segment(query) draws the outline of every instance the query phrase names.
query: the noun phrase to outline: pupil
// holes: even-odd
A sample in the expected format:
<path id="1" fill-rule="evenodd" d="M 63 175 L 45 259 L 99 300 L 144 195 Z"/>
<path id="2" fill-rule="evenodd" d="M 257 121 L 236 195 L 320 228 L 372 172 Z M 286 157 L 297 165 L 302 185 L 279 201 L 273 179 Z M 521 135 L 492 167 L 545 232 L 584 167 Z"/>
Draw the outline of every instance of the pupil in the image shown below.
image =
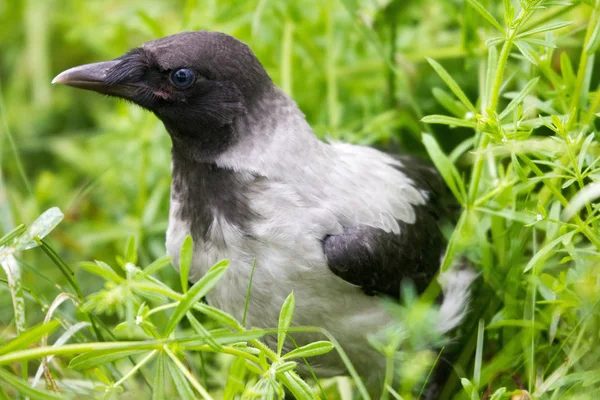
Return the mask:
<path id="1" fill-rule="evenodd" d="M 192 71 L 188 69 L 183 68 L 183 69 L 176 70 L 172 72 L 170 78 L 172 83 L 178 87 L 183 88 L 188 86 L 193 83 L 194 79 L 194 75 Z"/>

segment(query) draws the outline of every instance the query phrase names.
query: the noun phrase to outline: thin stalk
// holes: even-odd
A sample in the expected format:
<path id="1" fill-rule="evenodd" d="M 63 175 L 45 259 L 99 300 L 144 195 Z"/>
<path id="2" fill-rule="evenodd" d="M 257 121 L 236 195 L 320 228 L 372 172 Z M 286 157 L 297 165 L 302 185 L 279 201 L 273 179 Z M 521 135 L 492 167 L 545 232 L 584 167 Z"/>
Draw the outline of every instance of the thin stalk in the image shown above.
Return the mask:
<path id="1" fill-rule="evenodd" d="M 581 96 L 585 79 L 588 61 L 590 56 L 586 50 L 593 35 L 594 29 L 597 23 L 598 13 L 596 9 L 594 9 L 589 20 L 585 38 L 581 53 L 577 76 L 576 79 L 574 91 L 571 100 L 571 109 L 577 108 L 583 109 L 585 99 L 580 99 Z"/>
<path id="2" fill-rule="evenodd" d="M 502 85 L 502 81 L 512 46 L 514 33 L 504 42 L 504 44 L 500 53 L 498 66 L 492 87 L 492 91 L 489 98 L 489 107 L 493 112 L 496 110 L 499 98 L 500 89 Z M 482 134 L 475 159 L 468 196 L 468 206 L 474 204 L 477 194 L 483 170 L 484 162 L 484 154 L 483 150 L 489 145 L 490 139 L 488 135 Z"/>
<path id="3" fill-rule="evenodd" d="M 196 379 L 190 372 L 172 352 L 168 347 L 169 346 L 164 346 L 164 351 L 171 359 L 174 363 L 180 370 L 192 385 L 201 395 L 204 399 L 208 400 L 212 400 L 212 398 L 206 390 Z"/>
<path id="4" fill-rule="evenodd" d="M 16 351 L 0 356 L 0 365 L 5 365 L 17 362 L 26 361 L 34 359 L 38 359 L 49 356 L 75 355 L 92 352 L 108 351 L 149 350 L 155 350 L 160 349 L 166 344 L 174 342 L 175 341 L 167 338 L 162 340 L 157 340 L 134 342 L 96 342 L 73 344 L 66 344 L 59 347 L 48 346 Z"/>
<path id="5" fill-rule="evenodd" d="M 393 383 L 394 367 L 394 360 L 393 355 L 387 354 L 386 357 L 386 363 L 384 383 L 384 388 L 391 387 Z M 381 400 L 387 400 L 389 397 L 389 392 L 387 389 L 383 389 L 381 397 Z"/>
<path id="6" fill-rule="evenodd" d="M 148 362 L 157 354 L 158 350 L 154 350 L 151 352 L 143 359 L 138 363 L 113 385 L 113 387 L 119 386 L 120 385 L 124 382 L 130 377 L 134 375 L 138 370 Z"/>

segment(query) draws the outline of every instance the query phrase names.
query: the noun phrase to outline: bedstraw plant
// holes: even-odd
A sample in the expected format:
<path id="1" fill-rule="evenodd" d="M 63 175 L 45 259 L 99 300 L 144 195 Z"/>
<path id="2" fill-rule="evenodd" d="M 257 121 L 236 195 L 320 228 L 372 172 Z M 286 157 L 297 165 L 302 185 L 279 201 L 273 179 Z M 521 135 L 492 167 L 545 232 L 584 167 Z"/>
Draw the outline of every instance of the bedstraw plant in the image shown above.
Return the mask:
<path id="1" fill-rule="evenodd" d="M 419 297 L 407 281 L 400 303 L 388 303 L 399 323 L 369 340 L 388 360 L 382 399 L 424 399 L 435 385 L 439 399 L 595 399 L 600 391 L 600 153 L 597 116 L 600 111 L 600 76 L 595 58 L 600 47 L 600 2 L 596 0 L 403 0 L 319 2 L 227 1 L 138 2 L 59 0 L 52 2 L 0 2 L 0 164 L 0 218 L 4 235 L 0 240 L 0 384 L 0 398 L 62 399 L 67 398 L 282 398 L 288 392 L 298 399 L 369 399 L 369 393 L 333 336 L 319 328 L 294 326 L 294 293 L 283 304 L 278 326 L 258 330 L 201 300 L 227 271 L 227 259 L 217 264 L 194 285 L 187 282 L 194 242 L 186 238 L 177 275 L 164 251 L 169 180 L 169 141 L 157 119 L 128 104 L 102 101 L 91 95 L 50 89 L 51 72 L 119 54 L 148 40 L 186 29 L 222 30 L 249 43 L 279 86 L 295 98 L 320 136 L 430 156 L 462 209 L 455 227 L 447 229 L 448 247 L 440 270 L 465 262 L 478 272 L 466 321 L 447 339 L 433 334 L 439 285 L 434 283 Z M 312 358 L 336 351 L 348 366 L 349 378 L 320 379 L 310 367 Z M 283 342 L 305 331 L 321 332 L 324 339 L 282 354 Z M 278 348 L 268 348 L 262 340 L 267 334 L 277 337 Z M 300 363 L 309 365 L 310 377 L 296 373 Z"/>

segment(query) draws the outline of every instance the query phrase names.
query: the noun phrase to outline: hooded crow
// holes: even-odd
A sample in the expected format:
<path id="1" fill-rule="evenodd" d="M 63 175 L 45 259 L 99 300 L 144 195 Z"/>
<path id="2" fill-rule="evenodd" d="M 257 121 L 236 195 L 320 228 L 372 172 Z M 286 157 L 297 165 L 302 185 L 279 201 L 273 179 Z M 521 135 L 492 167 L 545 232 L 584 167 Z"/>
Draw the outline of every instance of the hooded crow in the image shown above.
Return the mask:
<path id="1" fill-rule="evenodd" d="M 242 319 L 253 262 L 255 266 L 246 320 L 248 326 L 276 327 L 282 303 L 293 290 L 296 300 L 294 324 L 323 327 L 335 336 L 369 386 L 380 387 L 385 370 L 385 358 L 366 342 L 366 337 L 395 322 L 382 303 L 381 296 L 398 297 L 402 279 L 410 279 L 422 290 L 435 278 L 445 246 L 438 224 L 444 213 L 445 186 L 434 169 L 412 157 L 394 157 L 372 148 L 344 143 L 320 142 L 293 100 L 276 86 L 249 47 L 231 36 L 213 31 L 185 32 L 152 41 L 113 60 L 75 67 L 59 74 L 52 82 L 123 98 L 153 112 L 163 123 L 172 140 L 172 182 L 166 248 L 177 266 L 182 240 L 190 233 L 195 241 L 189 281 L 197 281 L 216 261 L 230 259 L 229 271 L 207 296 L 208 303 Z M 443 285 L 444 297 L 436 323 L 440 334 L 456 327 L 464 316 L 472 274 L 463 270 L 446 274 Z M 319 377 L 346 374 L 346 367 L 335 352 L 316 358 L 311 366 Z M 294 336 L 299 345 L 322 339 L 319 333 Z"/>

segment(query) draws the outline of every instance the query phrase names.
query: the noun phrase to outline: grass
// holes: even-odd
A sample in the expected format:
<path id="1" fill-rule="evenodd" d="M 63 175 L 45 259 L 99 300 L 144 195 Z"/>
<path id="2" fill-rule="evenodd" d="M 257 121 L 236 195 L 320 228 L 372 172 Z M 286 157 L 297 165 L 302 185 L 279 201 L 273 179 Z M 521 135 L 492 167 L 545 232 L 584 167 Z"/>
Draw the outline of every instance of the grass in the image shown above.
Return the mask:
<path id="1" fill-rule="evenodd" d="M 169 141 L 157 119 L 135 107 L 89 94 L 48 87 L 51 75 L 71 66 L 113 57 L 145 41 L 185 29 L 207 29 L 228 32 L 249 43 L 276 82 L 294 96 L 318 135 L 430 156 L 464 210 L 451 233 L 442 269 L 464 256 L 480 271 L 468 318 L 450 341 L 431 335 L 433 286 L 420 299 L 407 287 L 401 305 L 391 306 L 400 326 L 370 339 L 389 359 L 383 398 L 418 399 L 437 364 L 452 363 L 452 373 L 442 384 L 440 399 L 594 399 L 600 389 L 600 232 L 599 228 L 600 154 L 597 115 L 600 111 L 599 77 L 594 59 L 600 46 L 599 4 L 595 1 L 505 0 L 352 1 L 318 2 L 228 1 L 135 2 L 64 0 L 54 3 L 15 1 L 0 3 L 0 130 L 0 185 L 1 261 L 5 274 L 0 279 L 0 398 L 167 398 L 279 398 L 285 388 L 299 398 L 369 398 L 360 379 L 302 380 L 295 371 L 298 363 L 333 350 L 353 369 L 334 337 L 318 328 L 293 326 L 294 295 L 283 306 L 278 327 L 266 330 L 248 329 L 225 312 L 198 302 L 226 270 L 226 263 L 220 263 L 188 289 L 185 262 L 177 276 L 164 253 L 164 235 L 168 215 Z M 285 354 L 262 344 L 262 336 L 276 333 L 280 342 L 300 331 L 322 332 L 323 340 Z"/>

